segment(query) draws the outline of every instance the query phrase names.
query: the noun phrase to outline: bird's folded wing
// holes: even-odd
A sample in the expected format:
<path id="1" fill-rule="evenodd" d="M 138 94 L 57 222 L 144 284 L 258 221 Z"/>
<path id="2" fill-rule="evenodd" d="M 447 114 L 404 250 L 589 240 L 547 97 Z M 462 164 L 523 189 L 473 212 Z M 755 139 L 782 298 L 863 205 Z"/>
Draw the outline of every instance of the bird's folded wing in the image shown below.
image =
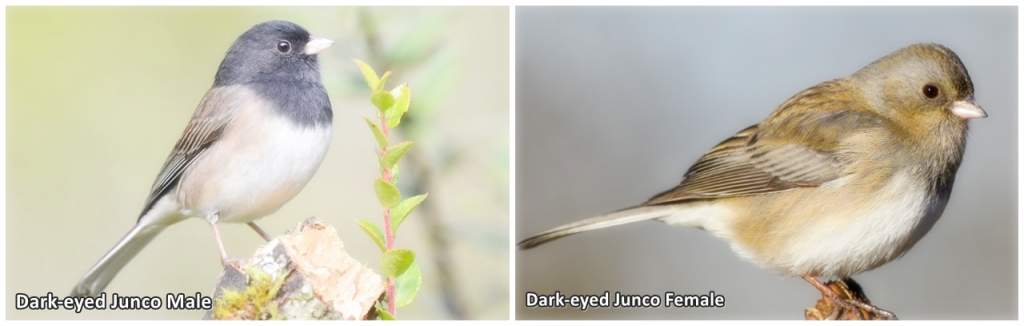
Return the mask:
<path id="1" fill-rule="evenodd" d="M 239 103 L 245 103 L 244 99 L 239 98 L 245 93 L 233 86 L 212 88 L 203 98 L 184 131 L 166 160 L 152 187 L 140 217 L 144 216 L 160 198 L 174 187 L 188 167 L 207 149 L 218 141 L 222 132 L 229 123 Z"/>
<path id="2" fill-rule="evenodd" d="M 842 110 L 827 110 L 829 111 L 787 112 L 780 111 L 759 125 L 749 127 L 720 143 L 698 160 L 687 172 L 682 182 L 676 187 L 653 197 L 645 204 L 650 205 L 670 204 L 683 201 L 743 196 L 771 193 L 801 187 L 815 187 L 842 176 L 849 160 L 840 147 L 843 138 L 878 126 L 881 122 L 879 117 L 871 113 Z"/>

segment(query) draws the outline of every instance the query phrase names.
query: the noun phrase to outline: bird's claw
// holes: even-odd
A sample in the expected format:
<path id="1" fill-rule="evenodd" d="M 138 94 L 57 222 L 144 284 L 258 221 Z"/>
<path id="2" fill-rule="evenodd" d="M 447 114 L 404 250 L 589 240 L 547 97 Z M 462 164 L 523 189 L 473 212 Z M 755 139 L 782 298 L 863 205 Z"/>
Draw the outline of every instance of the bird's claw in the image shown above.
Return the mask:
<path id="1" fill-rule="evenodd" d="M 804 278 L 821 292 L 822 297 L 817 301 L 816 305 L 805 310 L 805 319 L 816 320 L 836 319 L 845 320 L 893 320 L 898 319 L 894 313 L 872 305 L 857 282 L 849 278 L 823 283 L 812 277 Z"/>

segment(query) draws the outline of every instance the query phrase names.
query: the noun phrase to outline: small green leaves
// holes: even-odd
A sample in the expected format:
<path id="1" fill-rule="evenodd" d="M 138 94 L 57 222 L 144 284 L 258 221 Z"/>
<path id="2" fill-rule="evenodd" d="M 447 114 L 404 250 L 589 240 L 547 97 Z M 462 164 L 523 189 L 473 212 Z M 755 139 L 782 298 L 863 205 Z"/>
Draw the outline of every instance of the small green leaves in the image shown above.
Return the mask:
<path id="1" fill-rule="evenodd" d="M 391 223 L 392 231 L 397 232 L 399 226 L 413 209 L 419 205 L 423 201 L 427 198 L 428 194 L 422 194 L 408 198 L 400 202 L 392 211 L 393 222 Z"/>
<path id="2" fill-rule="evenodd" d="M 396 278 L 396 307 L 404 307 L 411 303 L 415 298 L 422 285 L 422 275 L 417 263 L 414 261 L 408 268 L 406 271 Z"/>
<path id="3" fill-rule="evenodd" d="M 367 85 L 371 92 L 378 90 L 381 84 L 381 80 L 376 73 L 373 68 L 366 63 L 362 61 L 357 59 L 353 59 L 360 71 Z"/>
<path id="4" fill-rule="evenodd" d="M 410 104 L 411 98 L 411 91 L 407 84 L 402 84 L 391 91 L 392 95 L 396 98 L 396 102 L 394 104 L 394 109 L 399 111 L 403 113 L 407 112 Z"/>
<path id="5" fill-rule="evenodd" d="M 357 59 L 353 59 L 359 68 L 371 93 L 371 101 L 374 105 L 384 116 L 386 127 L 391 128 L 397 127 L 400 123 L 402 118 L 409 108 L 411 101 L 411 91 L 407 84 L 403 84 L 393 89 L 389 92 L 383 89 L 391 75 L 390 70 L 379 77 L 374 69 L 364 62 Z"/>
<path id="6" fill-rule="evenodd" d="M 382 206 L 389 209 L 395 206 L 400 201 L 400 193 L 395 185 L 382 179 L 377 179 L 374 185 L 375 191 Z"/>
<path id="7" fill-rule="evenodd" d="M 368 234 L 382 252 L 386 251 L 385 239 L 383 233 L 379 227 L 371 221 L 365 219 L 361 219 L 357 221 L 357 222 L 363 231 Z"/>
<path id="8" fill-rule="evenodd" d="M 368 118 L 364 118 L 374 137 L 377 143 L 380 148 L 384 148 L 388 147 L 389 141 L 383 133 L 379 126 L 374 122 Z"/>
<path id="9" fill-rule="evenodd" d="M 404 84 L 397 87 L 391 91 L 391 94 L 395 100 L 392 106 L 388 110 L 384 111 L 386 120 L 389 128 L 394 128 L 399 125 L 403 116 L 408 110 L 411 99 L 411 92 L 409 87 L 405 84 Z"/>
<path id="10" fill-rule="evenodd" d="M 415 260 L 415 255 L 412 250 L 404 249 L 393 249 L 386 251 L 382 259 L 382 270 L 385 275 L 389 277 L 397 277 L 403 274 Z"/>
<path id="11" fill-rule="evenodd" d="M 381 91 L 376 91 L 371 97 L 371 101 L 380 111 L 385 112 L 391 109 L 395 102 L 395 99 L 390 93 Z"/>
<path id="12" fill-rule="evenodd" d="M 395 166 L 398 162 L 410 149 L 413 142 L 409 141 L 406 141 L 389 147 L 388 146 L 385 155 L 381 158 L 382 167 L 389 169 Z"/>
<path id="13" fill-rule="evenodd" d="M 377 108 L 376 117 L 365 119 L 378 146 L 377 150 L 380 176 L 374 183 L 374 190 L 380 203 L 384 209 L 384 229 L 369 220 L 361 219 L 357 222 L 362 229 L 384 253 L 381 259 L 381 270 L 389 280 L 388 297 L 374 305 L 380 320 L 395 320 L 396 307 L 403 307 L 413 302 L 423 283 L 420 268 L 415 260 L 415 254 L 412 250 L 394 248 L 395 235 L 400 226 L 413 210 L 427 198 L 427 194 L 418 195 L 402 200 L 402 194 L 396 186 L 399 173 L 399 163 L 412 147 L 413 142 L 407 141 L 391 145 L 388 136 L 388 131 L 398 126 L 409 109 L 411 101 L 411 91 L 407 84 L 402 84 L 388 91 L 384 89 L 391 74 L 390 71 L 378 76 L 376 71 L 363 61 L 354 59 L 369 89 L 371 103 Z M 391 303 L 390 307 L 385 307 L 384 303 Z"/>

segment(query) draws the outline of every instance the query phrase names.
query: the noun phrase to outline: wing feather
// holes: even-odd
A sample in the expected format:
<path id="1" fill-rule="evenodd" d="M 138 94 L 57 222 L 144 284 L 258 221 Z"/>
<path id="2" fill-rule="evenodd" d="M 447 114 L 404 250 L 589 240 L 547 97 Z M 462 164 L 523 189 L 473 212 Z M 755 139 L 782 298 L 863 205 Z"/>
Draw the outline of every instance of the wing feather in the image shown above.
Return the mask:
<path id="1" fill-rule="evenodd" d="M 160 198 L 174 188 L 183 174 L 199 156 L 219 139 L 221 134 L 230 122 L 240 100 L 238 96 L 244 96 L 237 86 L 213 88 L 204 96 L 184 131 L 169 155 L 153 184 L 140 217 L 144 216 Z"/>
<path id="2" fill-rule="evenodd" d="M 876 114 L 858 109 L 834 94 L 839 85 L 831 81 L 797 95 L 814 98 L 791 99 L 761 124 L 749 127 L 718 144 L 691 166 L 681 183 L 674 188 L 654 196 L 645 204 L 654 205 L 675 203 L 684 201 L 765 194 L 801 187 L 815 187 L 845 175 L 845 169 L 849 164 L 842 154 L 842 139 L 857 131 L 880 126 L 884 121 Z M 793 105 L 816 105 L 817 110 L 792 110 Z M 817 97 L 831 97 L 835 101 L 827 101 Z"/>

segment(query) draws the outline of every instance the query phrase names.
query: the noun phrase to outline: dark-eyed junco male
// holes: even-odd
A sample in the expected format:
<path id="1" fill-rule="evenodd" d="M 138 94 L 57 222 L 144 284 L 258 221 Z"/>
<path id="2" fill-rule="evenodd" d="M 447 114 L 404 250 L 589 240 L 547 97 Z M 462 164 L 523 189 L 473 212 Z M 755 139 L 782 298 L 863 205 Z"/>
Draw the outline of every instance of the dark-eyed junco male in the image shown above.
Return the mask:
<path id="1" fill-rule="evenodd" d="M 915 44 L 890 53 L 847 77 L 821 83 L 792 96 L 765 119 L 720 142 L 689 168 L 680 184 L 638 206 L 558 227 L 520 241 L 519 246 L 525 249 L 577 233 L 646 220 L 658 220 L 669 224 L 701 228 L 728 241 L 737 254 L 765 268 L 804 278 L 829 298 L 839 298 L 817 278 L 843 278 L 878 267 L 902 255 L 927 233 L 944 210 L 964 151 L 968 120 L 988 116 L 974 101 L 974 87 L 965 67 L 955 52 L 938 44 Z M 851 305 L 892 317 L 889 312 L 862 303 L 837 301 L 842 305 Z"/>
<path id="2" fill-rule="evenodd" d="M 212 88 L 203 97 L 156 179 L 134 227 L 92 267 L 72 291 L 73 296 L 92 296 L 101 292 L 124 266 L 163 229 L 190 217 L 200 217 L 211 223 L 223 262 L 227 256 L 216 225 L 222 222 L 247 223 L 264 238 L 269 238 L 253 221 L 274 212 L 298 193 L 314 175 L 326 153 L 331 136 L 332 111 L 329 99 L 321 81 L 317 54 L 331 45 L 333 41 L 313 37 L 302 27 L 287 21 L 269 21 L 254 26 L 238 37 L 226 54 L 217 71 Z"/>

